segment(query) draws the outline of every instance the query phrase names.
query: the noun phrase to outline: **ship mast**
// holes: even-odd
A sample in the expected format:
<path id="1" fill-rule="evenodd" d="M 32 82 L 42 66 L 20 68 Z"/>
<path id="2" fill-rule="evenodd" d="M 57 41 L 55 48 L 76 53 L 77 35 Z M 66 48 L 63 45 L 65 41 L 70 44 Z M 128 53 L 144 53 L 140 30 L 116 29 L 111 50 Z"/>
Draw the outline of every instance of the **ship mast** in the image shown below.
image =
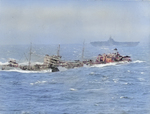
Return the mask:
<path id="1" fill-rule="evenodd" d="M 30 68 L 31 63 L 31 59 L 32 49 L 32 43 L 30 44 L 30 48 L 29 59 L 29 63 L 28 67 Z"/>
<path id="2" fill-rule="evenodd" d="M 59 51 L 60 53 L 60 44 L 59 44 L 57 52 L 57 56 L 60 56 Z"/>
<path id="3" fill-rule="evenodd" d="M 82 55 L 82 60 L 83 62 L 84 54 L 84 50 L 85 40 L 83 43 Z"/>

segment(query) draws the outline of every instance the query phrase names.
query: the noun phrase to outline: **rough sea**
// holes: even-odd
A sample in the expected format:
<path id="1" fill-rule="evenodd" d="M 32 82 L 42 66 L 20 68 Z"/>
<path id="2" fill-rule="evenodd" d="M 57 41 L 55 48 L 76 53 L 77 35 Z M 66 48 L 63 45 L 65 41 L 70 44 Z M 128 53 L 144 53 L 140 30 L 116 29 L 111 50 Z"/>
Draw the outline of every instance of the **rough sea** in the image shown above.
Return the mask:
<path id="1" fill-rule="evenodd" d="M 108 53 L 112 53 L 114 48 L 117 48 L 121 55 L 128 55 L 132 57 L 132 62 L 126 63 L 114 63 L 98 65 L 92 66 L 93 67 L 86 66 L 79 68 L 64 70 L 57 72 L 43 71 L 39 72 L 31 71 L 25 71 L 14 69 L 8 71 L 4 71 L 0 70 L 0 114 L 150 114 L 150 43 L 141 43 L 135 47 L 94 47 L 89 44 L 85 44 L 84 57 L 86 59 L 94 59 L 99 54 Z M 0 45 L 0 65 L 6 64 L 9 59 L 13 58 L 18 62 L 22 64 L 26 64 L 28 63 L 27 59 L 29 54 L 29 49 L 30 45 Z M 58 45 L 40 45 L 32 44 L 32 63 L 42 63 L 45 54 L 53 55 L 57 55 L 57 49 Z M 61 44 L 60 47 L 60 54 L 63 60 L 68 60 L 68 61 L 81 59 L 83 44 Z"/>

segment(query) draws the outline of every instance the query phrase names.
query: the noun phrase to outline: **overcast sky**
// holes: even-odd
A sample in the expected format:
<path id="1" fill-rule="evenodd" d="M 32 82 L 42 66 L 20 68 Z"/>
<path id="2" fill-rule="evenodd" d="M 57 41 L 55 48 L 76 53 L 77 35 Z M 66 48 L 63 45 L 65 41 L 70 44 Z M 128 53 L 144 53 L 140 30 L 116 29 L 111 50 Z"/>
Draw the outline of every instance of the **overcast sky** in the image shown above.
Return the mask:
<path id="1" fill-rule="evenodd" d="M 146 40 L 150 39 L 150 0 L 136 1 L 138 0 L 115 0 L 111 1 L 105 0 L 107 1 L 97 0 L 0 0 L 0 44 L 29 44 L 31 41 L 35 44 L 41 44 L 76 43 L 81 43 L 85 40 L 86 42 L 95 41 L 107 40 L 110 36 L 117 41 L 137 41 Z"/>

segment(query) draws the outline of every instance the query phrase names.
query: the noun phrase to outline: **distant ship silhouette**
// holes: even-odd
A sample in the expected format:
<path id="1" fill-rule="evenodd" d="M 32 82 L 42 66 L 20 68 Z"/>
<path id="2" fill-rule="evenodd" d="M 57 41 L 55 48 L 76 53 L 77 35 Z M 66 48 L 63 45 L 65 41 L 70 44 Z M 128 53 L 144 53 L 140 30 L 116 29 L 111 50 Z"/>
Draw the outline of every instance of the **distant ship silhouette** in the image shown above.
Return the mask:
<path id="1" fill-rule="evenodd" d="M 96 46 L 118 46 L 129 47 L 133 47 L 138 45 L 140 43 L 138 42 L 119 42 L 115 41 L 110 37 L 108 41 L 100 41 L 90 42 L 91 45 Z"/>

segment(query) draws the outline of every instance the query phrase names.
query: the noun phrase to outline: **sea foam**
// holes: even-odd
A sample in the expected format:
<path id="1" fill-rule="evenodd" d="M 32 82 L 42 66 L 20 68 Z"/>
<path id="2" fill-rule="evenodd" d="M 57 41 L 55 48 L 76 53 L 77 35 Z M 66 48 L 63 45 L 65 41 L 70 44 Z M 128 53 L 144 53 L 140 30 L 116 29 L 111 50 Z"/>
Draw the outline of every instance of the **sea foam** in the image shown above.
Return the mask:
<path id="1" fill-rule="evenodd" d="M 131 62 L 134 63 L 142 63 L 146 61 L 136 60 Z"/>
<path id="2" fill-rule="evenodd" d="M 26 73 L 47 73 L 52 72 L 51 69 L 47 70 L 37 71 L 31 71 L 18 69 L 12 69 L 10 70 L 0 70 L 2 71 L 9 72 L 13 72 Z"/>
<path id="3" fill-rule="evenodd" d="M 113 63 L 101 64 L 97 64 L 90 67 L 99 67 L 112 66 L 119 64 L 115 62 Z"/>

